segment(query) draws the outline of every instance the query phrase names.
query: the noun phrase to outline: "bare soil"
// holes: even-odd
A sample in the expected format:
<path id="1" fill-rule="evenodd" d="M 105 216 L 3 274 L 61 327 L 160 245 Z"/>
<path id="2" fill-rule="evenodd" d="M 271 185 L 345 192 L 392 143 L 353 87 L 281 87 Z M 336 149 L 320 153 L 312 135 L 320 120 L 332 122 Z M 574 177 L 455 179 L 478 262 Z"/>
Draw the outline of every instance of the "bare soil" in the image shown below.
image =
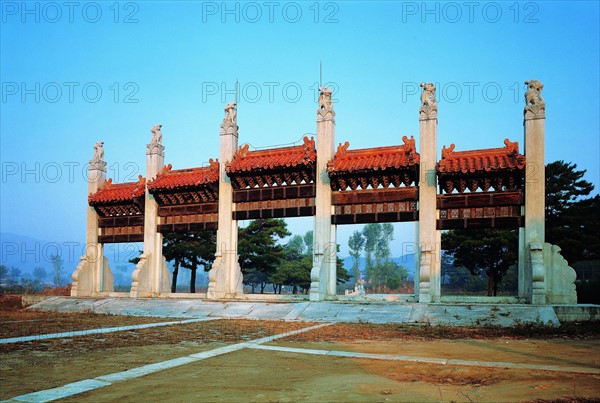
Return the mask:
<path id="1" fill-rule="evenodd" d="M 515 401 L 600 402 L 600 375 L 471 366 L 443 365 L 323 356 L 246 349 L 156 373 L 71 397 L 67 401 L 304 401 Z M 145 365 L 313 325 L 309 323 L 236 320 L 211 321 L 59 339 L 0 345 L 0 400 Z M 300 348 L 335 350 L 441 358 L 600 368 L 600 323 L 555 328 L 530 326 L 513 329 L 350 324 L 336 324 L 269 343 Z M 26 311 L 0 300 L 1 338 L 36 334 L 164 321 L 168 319 Z M 6 322 L 21 322 L 19 326 Z"/>

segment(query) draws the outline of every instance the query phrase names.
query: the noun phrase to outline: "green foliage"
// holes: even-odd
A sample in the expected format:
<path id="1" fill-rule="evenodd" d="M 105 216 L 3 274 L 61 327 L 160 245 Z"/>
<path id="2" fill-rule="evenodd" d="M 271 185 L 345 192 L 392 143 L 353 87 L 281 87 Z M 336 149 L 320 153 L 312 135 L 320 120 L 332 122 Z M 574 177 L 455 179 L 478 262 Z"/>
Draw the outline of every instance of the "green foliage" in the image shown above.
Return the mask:
<path id="1" fill-rule="evenodd" d="M 597 292 L 600 288 L 600 279 L 596 278 L 591 280 L 576 280 L 576 287 L 578 299 L 578 303 L 600 304 L 600 293 Z"/>
<path id="2" fill-rule="evenodd" d="M 586 170 L 576 170 L 578 165 L 561 161 L 557 161 L 546 165 L 546 241 L 561 246 L 561 253 L 569 263 L 573 263 L 584 260 L 600 259 L 600 235 L 598 231 L 600 227 L 600 195 L 590 198 L 582 198 L 589 195 L 594 188 L 592 184 L 582 179 Z"/>
<path id="3" fill-rule="evenodd" d="M 47 276 L 47 274 L 46 270 L 42 267 L 35 267 L 33 271 L 33 275 L 36 280 L 41 283 L 43 283 Z"/>
<path id="4" fill-rule="evenodd" d="M 408 277 L 408 271 L 406 267 L 398 264 L 392 261 L 388 261 L 386 266 L 390 267 L 388 269 L 388 275 L 386 283 L 387 288 L 391 290 L 397 290 L 407 281 Z"/>
<path id="5" fill-rule="evenodd" d="M 388 223 L 382 224 L 373 223 L 366 225 L 361 233 L 356 230 L 349 240 L 350 255 L 354 258 L 353 267 L 354 278 L 359 278 L 358 266 L 361 250 L 364 251 L 366 264 L 365 271 L 367 283 L 367 287 L 378 292 L 382 292 L 386 289 L 399 289 L 408 277 L 408 273 L 406 269 L 390 260 L 391 252 L 389 244 L 393 239 L 393 225 Z"/>
<path id="6" fill-rule="evenodd" d="M 288 285 L 293 287 L 292 294 L 296 294 L 300 291 L 305 294 L 310 288 L 310 274 L 312 267 L 312 256 L 303 254 L 299 255 L 290 255 L 286 256 L 286 260 L 281 263 L 274 274 L 270 276 L 269 280 L 274 284 L 281 286 Z"/>
<path id="7" fill-rule="evenodd" d="M 581 197 L 589 195 L 594 188 L 592 184 L 582 179 L 586 171 L 582 171 L 576 170 L 577 165 L 573 163 L 566 163 L 561 160 L 547 164 L 545 169 L 546 189 L 546 219 L 548 224 L 555 224 L 560 221 L 561 216 L 571 207 L 576 204 Z"/>
<path id="8" fill-rule="evenodd" d="M 163 254 L 167 261 L 174 261 L 174 270 L 172 278 L 171 291 L 176 293 L 178 272 L 180 267 L 191 270 L 190 283 L 190 292 L 195 293 L 196 274 L 198 266 L 203 265 L 205 270 L 209 270 L 211 264 L 214 259 L 216 248 L 216 234 L 212 231 L 196 231 L 198 232 L 176 233 L 169 233 L 164 235 L 163 240 Z"/>
<path id="9" fill-rule="evenodd" d="M 510 266 L 516 264 L 518 259 L 518 230 L 470 229 L 468 230 L 452 230 L 442 234 L 442 247 L 453 260 L 454 267 L 466 267 L 474 277 L 485 273 L 488 278 L 488 296 L 497 295 L 498 284 L 508 270 Z"/>
<path id="10" fill-rule="evenodd" d="M 5 265 L 0 265 L 0 286 L 6 283 L 8 276 L 8 267 Z"/>
<path id="11" fill-rule="evenodd" d="M 19 283 L 21 275 L 21 269 L 20 269 L 16 267 L 11 267 L 8 276 L 8 283 L 14 285 L 20 284 Z"/>
<path id="12" fill-rule="evenodd" d="M 306 233 L 303 238 L 304 240 L 305 245 L 307 249 L 306 252 L 307 254 L 312 255 L 313 253 L 314 238 L 314 234 L 312 230 L 307 232 Z"/>
<path id="13" fill-rule="evenodd" d="M 595 188 L 591 183 L 583 179 L 586 170 L 577 170 L 576 164 L 557 161 L 546 165 L 546 241 L 560 246 L 563 257 L 575 267 L 578 261 L 600 259 L 600 195 L 584 199 Z M 464 265 L 474 276 L 478 276 L 485 271 L 488 277 L 488 295 L 496 294 L 499 282 L 504 278 L 499 289 L 509 290 L 517 290 L 516 264 L 518 251 L 518 235 L 516 231 L 501 230 L 452 230 L 442 235 L 442 246 L 451 258 L 455 270 L 446 272 L 452 282 L 462 282 L 459 268 Z M 473 291 L 481 288 L 480 279 L 476 278 L 464 283 L 465 291 Z M 504 276 L 510 267 L 512 271 L 510 276 Z M 443 260 L 442 267 L 446 266 Z"/>
<path id="14" fill-rule="evenodd" d="M 270 280 L 270 276 L 274 275 L 285 256 L 284 246 L 278 244 L 276 241 L 290 235 L 284 220 L 280 219 L 258 219 L 250 222 L 248 226 L 240 229 L 238 246 L 239 260 L 240 267 L 244 276 L 244 283 L 252 286 L 254 292 L 254 287 L 259 286 L 263 294 L 264 288 Z"/>
<path id="15" fill-rule="evenodd" d="M 353 277 L 355 282 L 360 278 L 359 267 L 360 256 L 365 244 L 365 239 L 361 232 L 356 230 L 349 239 L 348 243 L 350 254 L 353 259 L 352 272 Z"/>
<path id="16" fill-rule="evenodd" d="M 50 259 L 54 272 L 54 277 L 55 285 L 57 288 L 60 284 L 61 278 L 60 278 L 64 263 L 64 261 L 60 256 L 56 254 L 51 254 Z"/>

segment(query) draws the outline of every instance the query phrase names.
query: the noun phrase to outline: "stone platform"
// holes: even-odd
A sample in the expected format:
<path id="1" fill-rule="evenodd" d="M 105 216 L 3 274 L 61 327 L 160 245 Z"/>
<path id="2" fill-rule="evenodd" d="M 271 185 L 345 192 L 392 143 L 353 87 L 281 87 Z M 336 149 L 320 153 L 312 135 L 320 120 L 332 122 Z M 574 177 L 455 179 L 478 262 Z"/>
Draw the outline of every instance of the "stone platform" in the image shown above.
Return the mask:
<path id="1" fill-rule="evenodd" d="M 102 314 L 162 317 L 175 318 L 223 318 L 317 322 L 390 323 L 400 323 L 420 325 L 442 325 L 461 326 L 488 325 L 508 327 L 518 324 L 541 324 L 557 326 L 563 321 L 596 320 L 600 319 L 600 306 L 590 305 L 580 305 L 555 307 L 547 305 L 542 306 L 519 304 L 459 304 L 441 303 L 437 304 L 401 303 L 389 303 L 313 302 L 276 302 L 228 301 L 220 302 L 195 299 L 149 299 L 107 298 L 101 299 L 66 297 L 53 297 L 32 305 L 27 309 L 64 312 L 92 312 Z"/>

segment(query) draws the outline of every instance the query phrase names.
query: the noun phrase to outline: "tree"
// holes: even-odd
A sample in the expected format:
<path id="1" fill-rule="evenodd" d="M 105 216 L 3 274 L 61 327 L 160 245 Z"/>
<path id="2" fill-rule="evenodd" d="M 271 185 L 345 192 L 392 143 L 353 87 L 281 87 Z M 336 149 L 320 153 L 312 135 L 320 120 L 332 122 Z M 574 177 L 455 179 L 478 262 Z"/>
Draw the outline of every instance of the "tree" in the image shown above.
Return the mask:
<path id="1" fill-rule="evenodd" d="M 50 256 L 50 260 L 53 267 L 54 273 L 54 277 L 55 285 L 57 288 L 60 284 L 60 278 L 63 267 L 64 261 L 59 254 L 53 254 Z"/>
<path id="2" fill-rule="evenodd" d="M 405 276 L 400 268 L 397 264 L 390 260 L 391 256 L 390 242 L 393 240 L 393 234 L 394 230 L 393 225 L 389 223 L 379 224 L 368 224 L 363 228 L 362 235 L 364 239 L 363 249 L 365 253 L 366 268 L 365 269 L 369 286 L 378 292 L 382 292 L 385 288 L 390 289 L 396 289 L 400 288 L 402 282 L 406 280 L 408 276 L 407 271 Z"/>
<path id="3" fill-rule="evenodd" d="M 475 277 L 485 271 L 488 278 L 488 296 L 496 296 L 499 283 L 511 265 L 517 264 L 518 256 L 518 230 L 470 229 L 468 230 L 453 230 L 442 234 L 442 247 L 448 255 L 452 256 L 454 267 L 465 266 Z"/>
<path id="4" fill-rule="evenodd" d="M 560 246 L 563 257 L 572 264 L 579 261 L 600 258 L 600 236 L 598 232 L 600 225 L 600 196 L 585 198 L 595 188 L 591 183 L 583 179 L 586 170 L 577 170 L 577 164 L 556 161 L 546 165 L 546 208 L 545 212 L 546 228 L 546 241 Z M 454 267 L 464 266 L 474 275 L 478 275 L 483 271 L 488 274 L 488 295 L 496 295 L 498 284 L 511 266 L 516 266 L 518 249 L 518 233 L 514 230 L 452 230 L 442 235 L 442 246 L 453 258 Z M 505 287 L 514 288 L 514 284 L 506 284 Z"/>
<path id="5" fill-rule="evenodd" d="M 408 277 L 408 271 L 406 267 L 398 264 L 392 261 L 389 261 L 386 263 L 388 276 L 387 278 L 386 285 L 390 290 L 397 290 L 401 287 L 403 283 L 407 281 Z"/>
<path id="6" fill-rule="evenodd" d="M 190 282 L 190 292 L 195 294 L 195 287 L 197 270 L 198 266 L 204 266 L 205 271 L 210 270 L 211 265 L 215 258 L 216 246 L 216 233 L 211 231 L 186 232 L 182 247 L 185 251 L 184 257 L 181 263 L 181 266 L 190 270 L 191 271 Z"/>
<path id="7" fill-rule="evenodd" d="M 36 280 L 42 284 L 45 280 L 47 276 L 47 274 L 46 270 L 42 267 L 35 267 L 33 270 L 33 275 Z"/>
<path id="8" fill-rule="evenodd" d="M 299 289 L 306 293 L 310 287 L 310 274 L 312 267 L 312 254 L 307 253 L 308 248 L 303 237 L 295 234 L 284 247 L 284 258 L 274 273 L 270 276 L 269 281 L 278 286 L 280 293 L 282 285 L 287 285 L 292 286 L 292 293 L 297 294 Z"/>
<path id="9" fill-rule="evenodd" d="M 203 266 L 206 271 L 210 270 L 210 267 L 214 259 L 216 248 L 216 233 L 213 231 L 194 231 L 196 232 L 176 233 L 163 234 L 163 255 L 167 261 L 174 261 L 174 268 L 171 287 L 171 292 L 176 293 L 179 268 L 182 267 L 190 270 L 190 293 L 195 293 L 196 278 L 198 266 Z M 137 264 L 138 258 L 129 261 Z"/>
<path id="10" fill-rule="evenodd" d="M 314 241 L 314 234 L 312 230 L 307 232 L 306 233 L 303 238 L 305 246 L 307 247 L 306 253 L 310 255 L 314 254 L 313 253 Z"/>
<path id="11" fill-rule="evenodd" d="M 21 275 L 21 271 L 19 268 L 15 267 L 11 267 L 8 277 L 9 281 L 10 284 L 15 285 L 19 284 Z"/>
<path id="12" fill-rule="evenodd" d="M 365 266 L 366 275 L 369 280 L 376 274 L 376 269 L 377 263 L 374 264 L 373 259 L 373 254 L 377 245 L 377 241 L 380 236 L 381 232 L 381 227 L 377 224 L 367 224 L 363 229 L 362 233 L 364 237 L 365 241 L 364 245 L 365 259 Z"/>
<path id="13" fill-rule="evenodd" d="M 548 226 L 553 227 L 561 224 L 561 219 L 570 208 L 577 204 L 581 197 L 589 195 L 594 188 L 593 184 L 587 181 L 582 179 L 587 170 L 576 170 L 577 165 L 573 163 L 566 163 L 561 160 L 547 164 L 545 172 L 546 190 L 546 222 Z"/>
<path id="14" fill-rule="evenodd" d="M 0 265 L 0 287 L 7 282 L 8 274 L 8 267 L 5 265 Z"/>
<path id="15" fill-rule="evenodd" d="M 356 282 L 360 279 L 359 266 L 360 256 L 365 244 L 365 239 L 360 231 L 354 231 L 354 232 L 349 239 L 348 244 L 351 257 L 353 258 L 352 269 L 354 280 Z"/>
<path id="16" fill-rule="evenodd" d="M 546 241 L 560 246 L 563 257 L 571 264 L 581 261 L 600 259 L 600 236 L 598 232 L 600 225 L 600 196 L 584 198 L 590 194 L 594 188 L 592 184 L 582 179 L 586 170 L 576 170 L 578 165 L 561 161 L 557 161 L 546 165 Z"/>
<path id="17" fill-rule="evenodd" d="M 185 251 L 183 246 L 183 242 L 185 234 L 173 233 L 167 233 L 163 235 L 163 255 L 167 261 L 174 261 L 174 268 L 172 276 L 171 293 L 176 293 L 178 275 L 180 266 L 185 256 Z"/>
<path id="18" fill-rule="evenodd" d="M 260 287 L 261 293 L 264 293 L 264 289 L 270 280 L 270 276 L 274 274 L 278 266 L 285 256 L 283 245 L 276 244 L 278 239 L 282 239 L 290 235 L 284 220 L 280 219 L 260 219 L 251 221 L 247 227 L 240 229 L 238 246 L 239 260 L 240 267 L 244 276 L 244 283 L 250 285 L 253 293 L 256 286 Z"/>

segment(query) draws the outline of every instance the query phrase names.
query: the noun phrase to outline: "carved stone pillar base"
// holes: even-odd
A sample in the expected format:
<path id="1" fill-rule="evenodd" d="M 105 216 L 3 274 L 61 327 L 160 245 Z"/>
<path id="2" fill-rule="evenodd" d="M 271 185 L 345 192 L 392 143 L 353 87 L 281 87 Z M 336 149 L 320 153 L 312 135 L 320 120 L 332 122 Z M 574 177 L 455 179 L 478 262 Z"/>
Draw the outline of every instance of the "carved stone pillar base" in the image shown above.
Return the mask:
<path id="1" fill-rule="evenodd" d="M 140 254 L 140 259 L 136 266 L 136 268 L 132 274 L 132 284 L 130 292 L 130 297 L 135 298 L 141 298 L 148 297 L 152 296 L 151 289 L 151 276 L 150 269 L 149 254 L 145 253 Z"/>
<path id="2" fill-rule="evenodd" d="M 326 272 L 327 268 L 324 262 L 323 253 L 319 252 L 315 252 L 313 258 L 313 267 L 311 271 L 311 284 L 309 297 L 311 301 L 324 301 L 326 294 Z"/>
<path id="3" fill-rule="evenodd" d="M 72 275 L 72 281 L 71 296 L 76 297 L 82 297 L 93 296 L 93 277 L 94 279 L 93 265 L 89 263 L 89 259 L 87 256 L 83 256 L 80 258 L 80 262 L 75 270 Z"/>
<path id="4" fill-rule="evenodd" d="M 577 275 L 574 269 L 568 265 L 568 263 L 560 253 L 560 247 L 545 242 L 543 247 L 544 265 L 545 269 L 546 299 L 549 304 L 577 304 L 577 295 L 575 283 Z"/>

